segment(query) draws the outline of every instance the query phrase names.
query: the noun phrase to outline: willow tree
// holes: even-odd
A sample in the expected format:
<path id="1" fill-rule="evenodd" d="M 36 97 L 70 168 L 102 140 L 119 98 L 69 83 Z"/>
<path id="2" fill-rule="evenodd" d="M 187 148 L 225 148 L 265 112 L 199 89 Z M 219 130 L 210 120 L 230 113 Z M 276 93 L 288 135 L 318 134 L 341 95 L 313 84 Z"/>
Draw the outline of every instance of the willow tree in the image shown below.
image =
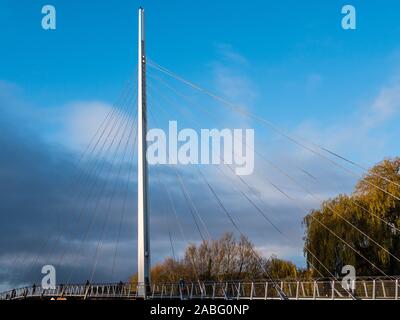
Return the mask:
<path id="1" fill-rule="evenodd" d="M 344 265 L 353 265 L 358 275 L 396 275 L 400 274 L 400 262 L 395 258 L 400 256 L 400 157 L 383 161 L 372 168 L 366 174 L 356 185 L 354 192 L 350 195 L 341 195 L 323 202 L 319 209 L 311 211 L 305 218 L 303 222 L 306 228 L 304 252 L 310 265 L 311 264 L 327 277 L 330 273 L 339 275 Z"/>

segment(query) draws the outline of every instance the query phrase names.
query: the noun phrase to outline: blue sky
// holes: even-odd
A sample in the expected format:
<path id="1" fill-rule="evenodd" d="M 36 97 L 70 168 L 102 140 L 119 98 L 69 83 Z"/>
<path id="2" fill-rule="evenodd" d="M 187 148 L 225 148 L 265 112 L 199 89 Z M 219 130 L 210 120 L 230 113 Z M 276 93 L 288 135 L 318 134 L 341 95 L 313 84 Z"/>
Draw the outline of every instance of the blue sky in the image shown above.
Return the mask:
<path id="1" fill-rule="evenodd" d="M 389 85 L 398 72 L 398 39 L 400 28 L 397 23 L 399 4 L 394 1 L 352 1 L 357 11 L 357 31 L 344 31 L 341 27 L 341 7 L 348 2 L 340 1 L 285 1 L 281 2 L 253 1 L 245 5 L 232 4 L 228 1 L 187 3 L 180 1 L 156 2 L 118 1 L 118 5 L 108 0 L 95 4 L 88 1 L 52 1 L 57 10 L 57 30 L 46 32 L 41 29 L 41 8 L 47 1 L 2 1 L 3 9 L 0 14 L 2 51 L 0 65 L 2 79 L 16 84 L 22 88 L 30 100 L 42 106 L 60 105 L 72 100 L 96 99 L 110 102 L 114 100 L 127 77 L 132 73 L 136 60 L 136 32 L 137 6 L 144 5 L 147 16 L 148 55 L 154 60 L 185 76 L 207 86 L 213 75 L 215 62 L 226 63 L 220 49 L 222 45 L 232 53 L 245 59 L 246 64 L 237 66 L 233 73 L 250 79 L 257 94 L 256 106 L 259 112 L 283 125 L 294 126 L 305 120 L 325 123 L 342 121 L 348 115 L 363 109 L 375 99 L 382 87 Z"/>
<path id="2" fill-rule="evenodd" d="M 50 1 L 0 0 L 0 115 L 11 137 L 15 134 L 20 145 L 39 146 L 43 152 L 40 156 L 60 164 L 53 170 L 59 173 L 63 170 L 61 155 L 71 159 L 79 153 L 79 147 L 86 143 L 104 113 L 116 100 L 128 78 L 134 73 L 137 56 L 137 8 L 144 5 L 146 11 L 147 53 L 152 60 L 238 104 L 246 106 L 252 111 L 277 123 L 291 133 L 321 144 L 369 166 L 386 157 L 398 155 L 400 129 L 398 125 L 400 106 L 400 16 L 400 3 L 396 1 L 253 1 L 243 4 L 230 1 L 102 1 L 54 0 Z M 294 161 L 306 168 L 321 172 L 322 183 L 312 187 L 323 197 L 352 190 L 355 179 L 327 168 L 295 148 L 268 134 L 266 129 L 255 123 L 244 123 L 216 111 L 222 120 L 213 122 L 217 127 L 231 123 L 255 126 L 258 147 L 280 163 Z M 272 193 L 268 200 L 282 212 L 277 218 L 288 231 L 294 230 L 301 239 L 301 213 L 292 221 L 286 213 L 293 209 L 280 202 Z M 267 253 L 279 253 L 303 266 L 301 244 L 281 248 L 279 240 L 269 238 L 270 246 Z M 47 4 L 55 5 L 57 12 L 57 30 L 45 32 L 41 27 L 41 7 Z M 341 29 L 341 7 L 346 4 L 355 5 L 357 15 L 357 30 Z M 164 234 L 154 241 L 159 260 L 166 255 L 165 230 Z M 248 227 L 257 245 L 264 248 L 263 230 L 256 230 L 250 223 Z M 204 104 L 217 105 L 185 88 L 185 93 Z M 269 192 L 255 176 L 252 181 L 263 192 Z M 194 118 L 209 126 L 208 118 L 200 113 Z M 18 152 L 6 157 L 11 162 L 18 158 Z M 306 204 L 313 208 L 317 205 L 306 200 Z M 156 71 L 149 69 L 149 73 L 160 76 Z M 156 90 L 162 90 L 149 80 Z M 26 129 L 30 136 L 23 136 Z M 325 180 L 335 181 L 329 185 Z"/>

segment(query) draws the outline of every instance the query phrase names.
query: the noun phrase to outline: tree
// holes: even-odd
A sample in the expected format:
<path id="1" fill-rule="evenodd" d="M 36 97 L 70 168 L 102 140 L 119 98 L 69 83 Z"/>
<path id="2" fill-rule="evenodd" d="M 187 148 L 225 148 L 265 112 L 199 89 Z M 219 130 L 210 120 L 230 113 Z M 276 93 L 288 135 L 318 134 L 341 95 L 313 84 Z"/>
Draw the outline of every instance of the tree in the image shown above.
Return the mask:
<path id="1" fill-rule="evenodd" d="M 300 274 L 303 274 L 301 270 L 298 270 L 298 269 L 295 264 L 289 261 L 282 260 L 277 258 L 276 256 L 272 256 L 267 262 L 266 267 L 273 279 L 297 279 Z"/>
<path id="2" fill-rule="evenodd" d="M 219 240 L 204 241 L 198 246 L 192 244 L 188 246 L 182 259 L 175 260 L 171 258 L 167 258 L 164 262 L 154 266 L 151 271 L 151 275 L 153 283 L 175 283 L 182 279 L 189 281 L 207 280 L 220 281 L 251 280 L 266 280 L 271 274 L 274 279 L 283 279 L 288 278 L 295 279 L 299 273 L 305 274 L 292 263 L 287 261 L 281 260 L 274 256 L 269 259 L 263 258 L 251 242 L 245 237 L 241 236 L 238 242 L 231 233 L 225 233 Z M 132 283 L 137 282 L 137 274 L 130 279 Z"/>
<path id="3" fill-rule="evenodd" d="M 317 268 L 324 276 L 330 276 L 330 273 L 338 275 L 344 265 L 353 265 L 356 269 L 358 275 L 382 275 L 382 271 L 388 275 L 400 274 L 400 264 L 392 255 L 400 257 L 400 204 L 400 158 L 385 160 L 370 169 L 366 175 L 357 183 L 352 195 L 341 195 L 323 202 L 320 208 L 312 211 L 305 217 L 303 223 L 306 227 L 304 252 L 309 262 Z M 377 242 L 382 248 L 375 244 L 371 239 Z M 381 271 L 371 265 L 378 267 Z M 325 270 L 324 265 L 329 271 Z"/>

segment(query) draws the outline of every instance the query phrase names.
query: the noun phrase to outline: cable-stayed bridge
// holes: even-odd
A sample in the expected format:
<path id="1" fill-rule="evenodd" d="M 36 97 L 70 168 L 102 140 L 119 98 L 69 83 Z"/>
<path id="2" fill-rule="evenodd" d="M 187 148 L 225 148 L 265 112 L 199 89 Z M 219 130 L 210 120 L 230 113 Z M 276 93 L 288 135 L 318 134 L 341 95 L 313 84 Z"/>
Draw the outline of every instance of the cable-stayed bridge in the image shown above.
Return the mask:
<path id="1" fill-rule="evenodd" d="M 305 245 L 304 251 L 313 258 L 313 263 L 307 259 L 307 264 L 319 278 L 311 280 L 296 279 L 288 280 L 275 279 L 266 269 L 258 252 L 252 248 L 252 253 L 263 272 L 263 280 L 243 281 L 214 281 L 201 279 L 174 283 L 153 283 L 150 276 L 151 258 L 149 215 L 151 205 L 148 193 L 149 165 L 146 158 L 147 146 L 146 136 L 150 124 L 160 129 L 161 118 L 172 120 L 179 114 L 189 120 L 191 127 L 201 131 L 203 127 L 198 117 L 189 116 L 188 110 L 198 109 L 206 120 L 219 120 L 216 111 L 201 106 L 192 95 L 180 90 L 176 84 L 178 83 L 194 94 L 202 95 L 213 101 L 215 105 L 226 109 L 226 119 L 235 113 L 245 122 L 252 121 L 272 131 L 276 135 L 331 166 L 351 176 L 360 178 L 359 171 L 366 172 L 367 168 L 320 145 L 300 138 L 288 132 L 269 120 L 214 93 L 147 58 L 145 48 L 144 11 L 140 8 L 139 15 L 138 64 L 137 77 L 129 81 L 114 108 L 106 116 L 83 153 L 78 164 L 91 159 L 89 173 L 78 176 L 71 187 L 84 184 L 89 191 L 83 198 L 82 204 L 78 209 L 73 206 L 82 195 L 78 193 L 71 201 L 71 210 L 77 214 L 65 223 L 61 223 L 59 232 L 55 235 L 49 234 L 41 249 L 50 249 L 46 257 L 39 255 L 32 257 L 16 256 L 6 271 L 10 272 L 19 264 L 34 266 L 43 261 L 51 261 L 52 253 L 65 239 L 65 233 L 73 232 L 88 213 L 90 221 L 79 238 L 75 255 L 70 257 L 67 251 L 56 252 L 56 265 L 78 264 L 83 251 L 83 247 L 96 223 L 100 224 L 100 234 L 94 246 L 94 256 L 86 284 L 71 284 L 74 273 L 73 268 L 63 283 L 47 290 L 37 285 L 10 290 L 0 295 L 0 299 L 139 299 L 265 299 L 327 300 L 336 299 L 384 299 L 399 300 L 399 278 L 384 272 L 381 267 L 362 254 L 358 248 L 345 240 L 321 220 L 314 216 L 309 216 L 318 224 L 371 267 L 380 277 L 371 278 L 358 275 L 348 287 L 326 266 L 318 258 L 320 252 L 314 252 Z M 129 283 L 98 284 L 94 281 L 101 253 L 104 248 L 112 212 L 113 201 L 117 196 L 118 180 L 126 173 L 125 188 L 115 240 L 115 250 L 109 258 L 111 279 L 116 274 L 121 229 L 127 216 L 135 214 L 127 210 L 130 195 L 128 191 L 134 174 L 133 160 L 137 155 L 138 279 Z M 238 222 L 216 182 L 223 181 L 267 224 L 287 241 L 295 241 L 291 235 L 281 229 L 266 212 L 263 197 L 245 176 L 238 175 L 232 162 L 226 163 L 219 151 L 211 150 L 211 158 L 221 161 L 215 167 L 221 180 L 211 179 L 207 171 L 201 166 L 196 166 L 191 178 L 199 182 L 208 193 L 217 209 L 225 218 L 230 230 L 241 236 L 246 236 L 243 226 Z M 206 241 L 212 239 L 210 228 L 193 196 L 197 191 L 190 190 L 183 171 L 174 162 L 165 165 L 175 179 L 173 183 L 179 190 L 200 239 Z M 177 204 L 161 169 L 157 164 L 155 171 L 155 178 L 167 199 L 169 206 L 164 213 L 172 255 L 176 255 L 171 226 L 176 225 L 184 242 L 189 244 L 186 227 L 182 224 Z M 241 148 L 251 152 L 290 182 L 293 189 L 318 202 L 322 201 L 304 182 L 288 172 L 279 164 L 266 157 L 262 152 L 242 141 Z M 331 212 L 341 218 L 348 227 L 362 235 L 370 245 L 378 247 L 398 264 L 400 259 L 370 235 L 335 209 L 328 207 Z M 262 181 L 301 212 L 307 212 L 308 208 L 300 203 L 295 196 L 265 175 Z M 398 230 L 395 225 L 362 206 L 364 213 L 375 217 L 390 228 Z M 396 200 L 400 200 L 395 194 L 369 181 L 368 184 Z M 93 182 L 89 179 L 92 174 L 100 175 L 101 180 Z M 314 175 L 303 168 L 297 168 L 314 180 Z M 400 187 L 397 183 L 375 173 L 388 183 Z M 98 223 L 100 210 L 105 210 L 103 220 Z M 114 177 L 117 182 L 110 184 L 110 177 Z M 193 262 L 193 268 L 196 273 L 196 266 Z"/>

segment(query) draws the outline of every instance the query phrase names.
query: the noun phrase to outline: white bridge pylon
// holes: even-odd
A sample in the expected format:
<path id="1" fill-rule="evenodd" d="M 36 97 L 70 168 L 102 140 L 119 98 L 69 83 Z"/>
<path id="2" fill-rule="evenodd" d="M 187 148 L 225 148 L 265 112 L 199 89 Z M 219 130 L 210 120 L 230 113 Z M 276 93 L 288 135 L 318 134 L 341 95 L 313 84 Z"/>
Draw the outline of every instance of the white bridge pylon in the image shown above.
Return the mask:
<path id="1" fill-rule="evenodd" d="M 137 248 L 138 254 L 138 297 L 146 298 L 148 289 L 150 285 L 150 249 L 148 217 L 148 184 L 146 152 L 147 148 L 146 138 L 147 128 L 146 84 L 146 64 L 145 41 L 145 28 L 144 9 L 140 7 L 138 19 L 138 244 Z"/>

